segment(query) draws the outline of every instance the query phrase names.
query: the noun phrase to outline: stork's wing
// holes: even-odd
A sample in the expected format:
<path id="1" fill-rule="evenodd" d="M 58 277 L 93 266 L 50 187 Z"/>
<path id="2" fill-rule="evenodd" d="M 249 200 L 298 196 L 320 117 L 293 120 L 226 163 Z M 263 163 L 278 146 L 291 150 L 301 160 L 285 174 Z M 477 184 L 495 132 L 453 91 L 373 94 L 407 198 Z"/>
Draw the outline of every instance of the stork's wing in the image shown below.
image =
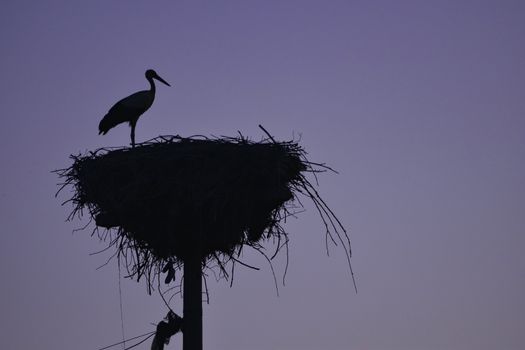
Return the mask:
<path id="1" fill-rule="evenodd" d="M 99 123 L 99 134 L 105 134 L 112 128 L 122 123 L 136 121 L 140 115 L 144 113 L 151 105 L 153 101 L 153 96 L 150 91 L 140 91 L 125 98 L 116 103 L 108 112 Z"/>

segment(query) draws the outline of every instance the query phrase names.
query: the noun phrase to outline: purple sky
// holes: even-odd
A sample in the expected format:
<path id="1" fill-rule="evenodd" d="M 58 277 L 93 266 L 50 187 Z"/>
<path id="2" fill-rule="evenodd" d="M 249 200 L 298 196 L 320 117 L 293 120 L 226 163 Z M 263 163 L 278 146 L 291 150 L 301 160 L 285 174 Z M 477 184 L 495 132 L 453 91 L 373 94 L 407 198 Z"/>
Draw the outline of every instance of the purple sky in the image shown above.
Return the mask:
<path id="1" fill-rule="evenodd" d="M 70 165 L 69 154 L 129 143 L 129 128 L 121 125 L 104 136 L 97 135 L 98 122 L 116 100 L 147 87 L 143 71 L 152 67 L 174 87 L 159 86 L 155 103 L 137 125 L 137 142 L 163 134 L 247 135 L 257 140 L 263 135 L 257 126 L 260 122 L 280 140 L 301 136 L 311 160 L 325 162 L 341 172 L 320 177 L 320 192 L 350 230 L 359 294 L 354 293 L 342 249 L 333 248 L 330 258 L 325 255 L 323 227 L 313 206 L 286 225 L 291 236 L 289 272 L 277 298 L 270 270 L 261 258 L 247 253 L 244 260 L 263 268 L 259 272 L 238 268 L 233 288 L 225 282 L 209 281 L 211 302 L 204 307 L 204 349 L 294 350 L 325 349 L 385 350 L 430 349 L 465 350 L 522 349 L 525 345 L 525 99 L 525 1 L 167 1 L 163 2 L 107 1 L 6 1 L 0 13 L 2 127 L 0 131 L 0 219 L 2 231 L 0 245 L 0 349 L 97 349 L 122 339 L 116 262 L 96 271 L 109 255 L 88 256 L 104 246 L 86 232 L 70 233 L 88 220 L 63 223 L 72 208 L 59 203 L 69 197 L 67 191 L 55 200 L 57 177 L 49 171 Z M 147 296 L 144 284 L 122 279 L 125 335 L 129 337 L 147 332 L 167 311 L 158 295 Z M 180 335 L 166 349 L 180 349 Z M 172 306 L 180 313 L 183 300 L 175 298 Z M 285 268 L 282 261 L 275 264 L 279 277 Z"/>

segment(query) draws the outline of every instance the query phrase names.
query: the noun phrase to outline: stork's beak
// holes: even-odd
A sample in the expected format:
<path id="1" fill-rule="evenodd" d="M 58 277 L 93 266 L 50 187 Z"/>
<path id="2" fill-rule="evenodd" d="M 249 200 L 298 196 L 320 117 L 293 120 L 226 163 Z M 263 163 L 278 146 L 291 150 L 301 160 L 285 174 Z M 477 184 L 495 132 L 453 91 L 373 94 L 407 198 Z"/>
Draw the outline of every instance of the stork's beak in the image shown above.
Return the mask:
<path id="1" fill-rule="evenodd" d="M 172 86 L 168 83 L 157 74 L 158 75 L 153 76 L 155 77 L 152 77 L 159 81 L 163 83 L 168 86 Z"/>

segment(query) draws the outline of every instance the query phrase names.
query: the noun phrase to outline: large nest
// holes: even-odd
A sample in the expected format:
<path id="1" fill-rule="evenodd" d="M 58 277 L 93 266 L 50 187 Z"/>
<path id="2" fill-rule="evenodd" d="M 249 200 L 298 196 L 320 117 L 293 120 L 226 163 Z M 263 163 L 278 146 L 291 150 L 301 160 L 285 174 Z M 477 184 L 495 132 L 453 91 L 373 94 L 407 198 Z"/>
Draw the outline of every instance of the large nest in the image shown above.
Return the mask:
<path id="1" fill-rule="evenodd" d="M 71 200 L 74 207 L 71 217 L 82 214 L 86 208 L 99 229 L 105 228 L 103 238 L 109 238 L 109 245 L 116 247 L 119 260 L 124 262 L 130 274 L 138 279 L 145 274 L 150 288 L 152 280 L 163 269 L 169 272 L 166 283 L 173 279 L 173 267 L 178 268 L 190 254 L 200 254 L 204 263 L 214 258 L 224 272 L 223 262 L 232 261 L 237 262 L 242 247 L 246 245 L 260 249 L 260 242 L 265 239 L 276 239 L 276 253 L 288 242 L 287 234 L 280 224 L 291 213 L 297 194 L 302 194 L 312 199 L 325 225 L 327 237 L 342 244 L 349 257 L 349 242 L 343 227 L 305 177 L 305 173 L 314 173 L 330 169 L 324 165 L 309 162 L 305 157 L 305 151 L 295 142 L 277 142 L 272 138 L 254 142 L 243 138 L 215 138 L 162 136 L 141 144 L 134 148 L 101 149 L 82 155 L 71 156 L 73 163 L 71 167 L 56 171 L 64 181 L 63 186 L 73 185 L 74 191 Z"/>

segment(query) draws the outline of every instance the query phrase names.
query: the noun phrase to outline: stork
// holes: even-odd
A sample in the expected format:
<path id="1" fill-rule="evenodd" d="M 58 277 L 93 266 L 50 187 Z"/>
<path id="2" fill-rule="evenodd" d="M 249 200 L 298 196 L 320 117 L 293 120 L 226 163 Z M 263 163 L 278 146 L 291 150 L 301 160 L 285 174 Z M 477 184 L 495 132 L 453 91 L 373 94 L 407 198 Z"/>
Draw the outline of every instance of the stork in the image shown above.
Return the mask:
<path id="1" fill-rule="evenodd" d="M 112 128 L 124 122 L 128 122 L 131 128 L 131 143 L 133 148 L 135 145 L 135 128 L 139 117 L 150 108 L 154 100 L 156 88 L 153 79 L 155 79 L 168 86 L 172 86 L 163 79 L 152 69 L 148 69 L 145 73 L 146 78 L 150 84 L 150 89 L 137 92 L 117 102 L 102 119 L 99 124 L 99 133 L 104 135 Z"/>

